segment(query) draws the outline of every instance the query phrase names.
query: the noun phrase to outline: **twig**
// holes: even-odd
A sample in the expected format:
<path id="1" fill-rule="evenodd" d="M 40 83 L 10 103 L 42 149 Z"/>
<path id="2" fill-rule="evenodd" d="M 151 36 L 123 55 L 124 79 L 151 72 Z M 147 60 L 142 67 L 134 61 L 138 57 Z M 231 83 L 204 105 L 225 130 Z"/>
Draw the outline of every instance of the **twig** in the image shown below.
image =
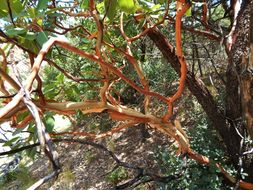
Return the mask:
<path id="1" fill-rule="evenodd" d="M 18 71 L 14 62 L 13 61 L 12 66 L 13 70 L 19 84 L 21 88 L 21 90 L 24 93 L 23 100 L 28 109 L 31 113 L 35 120 L 37 131 L 39 141 L 42 149 L 48 157 L 52 164 L 53 165 L 54 173 L 47 176 L 43 180 L 38 182 L 38 184 L 39 184 L 44 181 L 48 181 L 48 177 L 57 175 L 59 172 L 61 167 L 60 166 L 59 157 L 58 159 L 58 154 L 48 133 L 46 132 L 45 127 L 42 121 L 41 120 L 38 109 L 35 104 L 31 101 L 30 93 L 28 91 L 22 84 L 22 83 L 19 72 Z"/>
<path id="2" fill-rule="evenodd" d="M 44 177 L 35 183 L 30 187 L 26 190 L 34 190 L 41 186 L 41 185 L 45 183 L 51 179 L 57 176 L 60 172 L 60 170 L 55 170 L 55 171 L 48 175 Z"/>
<path id="3" fill-rule="evenodd" d="M 12 24 L 16 27 L 16 25 L 15 25 L 13 17 L 11 8 L 10 4 L 10 0 L 6 0 L 7 2 L 8 9 L 11 20 Z"/>
<path id="4" fill-rule="evenodd" d="M 242 155 L 252 154 L 253 152 L 253 148 L 250 150 L 245 152 L 244 151 Z"/>
<path id="5" fill-rule="evenodd" d="M 12 94 L 7 96 L 0 96 L 0 99 L 10 98 L 14 97 L 17 93 Z"/>
<path id="6" fill-rule="evenodd" d="M 236 180 L 237 180 L 235 185 L 234 190 L 239 190 L 240 181 L 241 175 L 242 166 L 243 162 L 242 158 L 243 154 L 242 155 L 242 150 L 244 143 L 244 138 L 243 136 L 237 128 L 236 124 L 234 122 L 232 123 L 237 133 L 240 137 L 241 138 L 240 142 L 239 151 L 238 163 L 238 167 L 236 176 Z"/>
<path id="7" fill-rule="evenodd" d="M 222 82 L 222 84 L 224 84 L 225 86 L 226 83 L 224 79 L 220 74 L 217 69 L 215 65 L 216 65 L 216 64 L 210 54 L 208 50 L 204 44 L 202 46 L 205 50 L 209 59 L 210 59 L 212 66 L 213 67 L 215 72 L 218 76 Z"/>
<path id="8" fill-rule="evenodd" d="M 20 152 L 24 150 L 30 149 L 40 145 L 39 143 L 36 143 L 29 145 L 21 147 L 22 148 L 11 149 L 13 150 L 2 152 L 0 152 L 0 156 L 9 155 L 14 154 Z"/>

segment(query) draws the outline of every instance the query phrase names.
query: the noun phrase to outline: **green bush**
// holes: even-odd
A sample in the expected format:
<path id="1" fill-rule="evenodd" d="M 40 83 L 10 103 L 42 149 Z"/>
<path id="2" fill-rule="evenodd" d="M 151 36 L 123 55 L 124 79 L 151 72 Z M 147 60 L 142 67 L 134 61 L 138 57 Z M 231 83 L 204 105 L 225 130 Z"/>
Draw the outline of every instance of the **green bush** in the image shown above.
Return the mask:
<path id="1" fill-rule="evenodd" d="M 115 185 L 122 181 L 123 180 L 128 178 L 128 173 L 126 169 L 122 167 L 118 167 L 118 168 L 111 172 L 106 176 L 106 180 L 111 183 Z"/>
<path id="2" fill-rule="evenodd" d="M 169 148 L 162 146 L 160 146 L 157 151 L 156 155 L 156 159 L 161 169 L 161 173 L 164 175 L 169 175 L 178 173 L 183 172 L 183 176 L 179 179 L 171 182 L 168 184 L 156 183 L 156 189 L 161 190 L 182 190 L 180 189 L 188 190 L 228 190 L 232 188 L 225 184 L 221 175 L 216 175 L 219 171 L 214 165 L 206 166 L 201 165 L 192 160 L 188 158 L 186 163 L 182 156 L 176 156 L 176 148 L 172 146 Z M 216 134 L 212 130 L 207 121 L 203 116 L 198 123 L 194 128 L 190 129 L 188 134 L 191 138 L 191 145 L 193 149 L 197 152 L 207 156 L 216 162 L 222 163 L 223 167 L 225 164 L 226 158 L 223 152 L 221 144 Z M 232 167 L 233 166 L 229 166 L 228 171 L 233 172 Z"/>

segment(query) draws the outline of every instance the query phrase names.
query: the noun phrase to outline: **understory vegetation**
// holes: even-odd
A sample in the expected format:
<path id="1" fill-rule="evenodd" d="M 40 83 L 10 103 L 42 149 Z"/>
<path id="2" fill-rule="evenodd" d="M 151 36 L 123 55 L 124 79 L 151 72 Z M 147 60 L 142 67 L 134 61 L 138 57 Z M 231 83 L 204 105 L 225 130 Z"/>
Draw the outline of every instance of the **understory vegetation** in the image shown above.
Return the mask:
<path id="1" fill-rule="evenodd" d="M 206 190 L 253 189 L 253 145 L 252 78 L 253 58 L 253 1 L 210 1 L 126 0 L 4 0 L 0 5 L 0 153 L 0 186 L 4 189 L 91 189 L 183 190 Z"/>

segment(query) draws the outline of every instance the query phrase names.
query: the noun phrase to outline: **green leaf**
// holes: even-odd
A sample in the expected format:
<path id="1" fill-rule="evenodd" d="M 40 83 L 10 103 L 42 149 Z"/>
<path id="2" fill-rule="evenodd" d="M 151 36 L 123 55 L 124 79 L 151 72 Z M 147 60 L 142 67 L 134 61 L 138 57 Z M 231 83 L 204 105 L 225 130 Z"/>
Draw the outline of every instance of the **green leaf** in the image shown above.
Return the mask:
<path id="1" fill-rule="evenodd" d="M 59 73 L 56 78 L 57 79 L 57 83 L 61 84 L 64 83 L 64 74 L 60 73 Z"/>
<path id="2" fill-rule="evenodd" d="M 45 120 L 45 126 L 48 133 L 49 131 L 49 133 L 53 131 L 55 121 L 53 117 L 51 115 L 49 118 L 48 116 Z"/>
<path id="3" fill-rule="evenodd" d="M 191 7 L 186 11 L 185 16 L 188 17 L 192 15 L 192 11 Z"/>
<path id="4" fill-rule="evenodd" d="M 135 5 L 134 0 L 118 0 L 119 7 L 120 7 L 123 12 L 128 13 L 134 13 L 136 8 Z"/>
<path id="5" fill-rule="evenodd" d="M 37 16 L 37 10 L 34 8 L 29 8 L 27 12 L 28 12 L 28 15 L 32 18 L 36 18 Z"/>
<path id="6" fill-rule="evenodd" d="M 89 0 L 82 0 L 80 6 L 82 9 L 88 9 L 89 7 Z"/>
<path id="7" fill-rule="evenodd" d="M 45 32 L 39 32 L 37 35 L 36 40 L 39 44 L 41 47 L 42 47 L 44 43 L 48 41 L 48 37 L 46 36 Z"/>
<path id="8" fill-rule="evenodd" d="M 10 29 L 6 31 L 6 34 L 10 36 L 15 36 L 26 33 L 27 30 L 23 28 L 12 28 L 14 29 Z"/>
<path id="9" fill-rule="evenodd" d="M 159 0 L 157 1 L 159 4 L 163 4 L 167 2 L 167 0 Z"/>
<path id="10" fill-rule="evenodd" d="M 91 42 L 91 41 L 85 38 L 83 38 L 80 40 L 86 44 L 90 44 Z"/>
<path id="11" fill-rule="evenodd" d="M 28 39 L 30 38 L 29 36 L 27 40 L 26 38 L 24 42 L 23 41 L 23 46 L 30 50 L 31 51 L 37 54 L 39 51 L 38 45 L 37 44 L 35 40 Z M 35 36 L 36 38 L 36 33 Z"/>
<path id="12" fill-rule="evenodd" d="M 36 34 L 32 32 L 27 32 L 25 37 L 27 40 L 31 40 L 31 41 L 36 39 Z"/>
<path id="13" fill-rule="evenodd" d="M 47 15 L 55 14 L 58 10 L 63 10 L 66 8 L 64 7 L 59 7 L 51 9 L 50 9 L 45 12 L 46 16 Z M 66 15 L 64 14 L 58 13 L 58 15 Z"/>
<path id="14" fill-rule="evenodd" d="M 107 17 L 111 20 L 113 20 L 117 11 L 118 2 L 117 1 L 119 0 L 104 0 L 104 4 L 105 10 Z"/>
<path id="15" fill-rule="evenodd" d="M 99 12 L 103 12 L 104 10 L 104 2 L 103 1 L 100 3 L 96 4 L 96 8 Z"/>
<path id="16" fill-rule="evenodd" d="M 8 16 L 8 7 L 6 1 L 4 1 L 0 3 L 0 18 Z"/>
<path id="17" fill-rule="evenodd" d="M 31 158 L 34 159 L 36 154 L 36 149 L 38 148 L 34 147 L 30 149 L 27 149 L 26 151 L 26 155 Z"/>
<path id="18" fill-rule="evenodd" d="M 48 0 L 39 0 L 38 3 L 37 7 L 35 8 L 38 10 L 42 10 L 47 8 Z"/>
<path id="19" fill-rule="evenodd" d="M 20 0 L 9 0 L 10 4 L 10 7 L 12 12 L 12 16 L 15 18 L 17 15 L 17 14 L 21 13 L 24 9 Z M 2 0 L 0 4 L 0 17 L 5 17 L 9 16 L 9 10 L 8 5 L 6 0 Z"/>
<path id="20" fill-rule="evenodd" d="M 17 121 L 18 123 L 22 121 L 25 117 L 29 115 L 29 114 L 28 110 L 27 112 L 23 112 L 17 115 Z"/>
<path id="21" fill-rule="evenodd" d="M 41 26 L 43 25 L 43 20 L 42 19 L 38 19 L 37 22 L 38 25 Z"/>
<path id="22" fill-rule="evenodd" d="M 8 15 L 8 11 L 6 10 L 1 10 L 0 8 L 0 18 L 5 17 Z"/>
<path id="23" fill-rule="evenodd" d="M 16 135 L 22 132 L 23 130 L 23 128 L 17 128 L 12 134 L 12 135 Z"/>
<path id="24" fill-rule="evenodd" d="M 161 7 L 161 5 L 159 4 L 157 4 L 151 7 L 151 11 L 155 11 Z"/>
<path id="25" fill-rule="evenodd" d="M 32 133 L 36 133 L 35 132 L 36 127 L 35 127 L 34 123 L 30 123 L 27 130 L 28 131 L 32 134 L 29 135 L 31 139 L 32 137 L 33 136 L 35 135 Z"/>
<path id="26" fill-rule="evenodd" d="M 12 10 L 12 12 L 16 13 L 17 14 L 18 14 L 24 10 L 22 9 L 24 9 L 20 0 L 10 0 L 10 6 Z"/>
<path id="27" fill-rule="evenodd" d="M 57 85 L 56 87 L 55 83 L 50 83 L 52 84 L 45 85 L 43 89 L 43 93 L 48 94 L 52 94 L 56 89 L 57 91 Z"/>
<path id="28" fill-rule="evenodd" d="M 10 146 L 21 137 L 15 137 L 10 140 L 4 143 L 3 146 Z"/>

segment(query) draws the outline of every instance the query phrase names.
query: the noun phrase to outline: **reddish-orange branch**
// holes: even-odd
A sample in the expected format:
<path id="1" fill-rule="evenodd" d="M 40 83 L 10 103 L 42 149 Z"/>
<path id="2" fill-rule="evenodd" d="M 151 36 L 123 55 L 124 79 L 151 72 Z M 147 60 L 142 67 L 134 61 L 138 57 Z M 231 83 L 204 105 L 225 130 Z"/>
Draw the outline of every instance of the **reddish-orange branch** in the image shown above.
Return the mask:
<path id="1" fill-rule="evenodd" d="M 204 1 L 202 7 L 202 22 L 206 25 L 208 25 L 207 18 L 207 14 L 208 8 L 207 10 L 207 5 L 206 1 Z"/>
<path id="2" fill-rule="evenodd" d="M 164 117 L 163 119 L 166 121 L 167 120 L 172 116 L 173 112 L 173 102 L 177 99 L 182 95 L 184 89 L 186 76 L 187 72 L 187 66 L 185 60 L 183 56 L 182 46 L 181 31 L 181 20 L 183 16 L 190 7 L 190 4 L 185 1 L 177 1 L 176 23 L 175 30 L 176 28 L 176 54 L 178 57 L 180 65 L 180 77 L 179 86 L 177 91 L 173 96 L 168 98 L 170 103 L 168 110 L 168 112 Z"/>
<path id="3" fill-rule="evenodd" d="M 39 96 L 39 100 L 40 100 L 42 104 L 45 104 L 45 98 L 43 93 L 42 92 L 42 81 L 39 75 L 36 75 L 36 79 L 38 84 L 37 83 L 37 88 L 36 90 Z M 34 55 L 30 53 L 29 52 L 29 57 L 31 65 L 32 67 L 34 63 Z"/>
<path id="4" fill-rule="evenodd" d="M 14 126 L 11 127 L 18 128 L 22 128 L 26 127 L 33 118 L 32 115 L 29 114 L 29 115 L 24 118 L 20 123 Z"/>
<path id="5" fill-rule="evenodd" d="M 91 60 L 95 62 L 99 63 L 104 66 L 119 77 L 121 78 L 127 83 L 139 92 L 148 95 L 155 97 L 156 97 L 161 100 L 168 104 L 169 100 L 165 97 L 161 95 L 158 93 L 147 91 L 137 86 L 133 81 L 128 78 L 120 71 L 115 67 L 109 63 L 105 62 L 95 55 L 91 54 L 90 54 L 71 45 L 64 39 L 56 38 L 51 38 L 44 44 L 35 61 L 34 65 L 33 65 L 31 73 L 28 78 L 25 86 L 26 90 L 30 91 L 33 83 L 38 73 L 43 59 L 46 54 L 49 50 L 53 44 L 57 44 L 66 49 L 79 55 L 83 57 Z M 16 106 L 20 103 L 21 100 L 23 95 L 22 93 L 18 93 L 13 99 L 12 101 L 8 103 L 5 107 L 0 110 L 0 118 L 2 118 L 7 114 Z"/>
<path id="6" fill-rule="evenodd" d="M 195 160 L 201 164 L 205 165 L 209 165 L 211 164 L 211 160 L 207 157 L 199 154 L 190 149 L 189 150 L 187 153 L 189 157 Z M 220 164 L 216 163 L 215 165 L 220 171 L 231 183 L 235 184 L 237 181 L 234 177 L 229 174 Z M 253 190 L 253 184 L 240 180 L 239 183 L 239 187 L 246 190 Z"/>

